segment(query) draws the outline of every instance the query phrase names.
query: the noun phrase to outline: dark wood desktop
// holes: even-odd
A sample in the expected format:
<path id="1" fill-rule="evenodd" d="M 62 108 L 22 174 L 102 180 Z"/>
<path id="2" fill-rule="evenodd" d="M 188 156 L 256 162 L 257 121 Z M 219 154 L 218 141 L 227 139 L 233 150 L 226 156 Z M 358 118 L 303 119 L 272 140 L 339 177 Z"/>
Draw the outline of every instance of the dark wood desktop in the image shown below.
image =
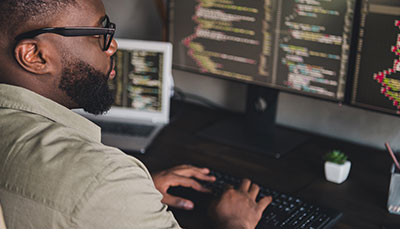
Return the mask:
<path id="1" fill-rule="evenodd" d="M 400 228 L 400 216 L 388 213 L 386 206 L 390 180 L 391 159 L 387 152 L 338 140 L 309 134 L 311 135 L 309 140 L 278 160 L 267 156 L 235 148 L 199 137 L 196 132 L 217 120 L 226 117 L 227 113 L 213 110 L 196 105 L 178 102 L 172 104 L 173 118 L 170 125 L 166 127 L 144 155 L 132 154 L 143 161 L 150 171 L 155 171 L 186 163 L 207 166 L 240 177 L 248 177 L 257 183 L 304 199 L 343 212 L 343 216 L 333 228 Z M 340 149 L 347 153 L 352 163 L 352 166 L 349 177 L 343 184 L 339 185 L 325 181 L 322 155 L 333 149 Z M 201 194 L 193 192 L 189 195 L 196 204 L 194 211 L 186 211 L 171 209 L 182 226 L 191 229 L 211 227 L 210 218 L 206 212 L 212 199 L 210 195 Z"/>

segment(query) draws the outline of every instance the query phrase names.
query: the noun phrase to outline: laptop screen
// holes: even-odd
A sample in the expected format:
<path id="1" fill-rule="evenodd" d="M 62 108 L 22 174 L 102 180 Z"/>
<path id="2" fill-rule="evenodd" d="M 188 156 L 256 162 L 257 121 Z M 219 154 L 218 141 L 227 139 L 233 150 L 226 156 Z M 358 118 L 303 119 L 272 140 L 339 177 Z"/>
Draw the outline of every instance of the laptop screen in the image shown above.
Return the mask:
<path id="1" fill-rule="evenodd" d="M 116 77 L 111 81 L 109 81 L 109 88 L 115 92 L 115 106 L 132 108 L 137 110 L 148 111 L 162 111 L 162 99 L 163 65 L 164 52 L 134 49 L 133 50 L 125 49 L 119 49 L 115 55 L 115 63 Z"/>

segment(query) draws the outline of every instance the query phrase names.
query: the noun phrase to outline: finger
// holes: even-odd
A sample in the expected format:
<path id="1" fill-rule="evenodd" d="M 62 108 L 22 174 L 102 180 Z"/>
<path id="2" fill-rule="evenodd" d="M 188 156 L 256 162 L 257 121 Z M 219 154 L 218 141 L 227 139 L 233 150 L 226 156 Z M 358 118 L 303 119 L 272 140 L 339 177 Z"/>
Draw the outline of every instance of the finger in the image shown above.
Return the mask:
<path id="1" fill-rule="evenodd" d="M 258 185 L 253 183 L 250 187 L 249 194 L 250 198 L 253 200 L 255 200 L 258 194 L 260 189 Z"/>
<path id="2" fill-rule="evenodd" d="M 187 164 L 183 164 L 183 165 L 176 166 L 170 169 L 171 170 L 178 170 L 185 169 L 193 166 Z"/>
<path id="3" fill-rule="evenodd" d="M 210 171 L 208 168 L 202 168 L 186 165 L 185 166 L 181 166 L 174 168 L 173 172 L 180 175 L 185 176 L 193 176 L 197 174 L 209 175 Z"/>
<path id="4" fill-rule="evenodd" d="M 258 201 L 257 206 L 257 211 L 259 211 L 263 212 L 266 208 L 272 201 L 272 197 L 270 196 L 266 196 L 264 197 Z"/>
<path id="5" fill-rule="evenodd" d="M 251 186 L 251 181 L 248 179 L 243 179 L 241 184 L 239 190 L 245 193 L 249 192 L 250 184 Z"/>
<path id="6" fill-rule="evenodd" d="M 191 165 L 184 164 L 182 165 L 176 166 L 168 170 L 172 172 L 177 172 L 179 173 L 183 171 L 183 172 L 191 169 L 202 169 Z"/>
<path id="7" fill-rule="evenodd" d="M 198 191 L 203 192 L 209 192 L 210 190 L 202 186 L 201 184 L 194 180 L 194 179 L 176 175 L 173 179 L 174 179 L 173 184 L 172 182 L 171 186 L 182 186 L 192 188 Z"/>
<path id="8" fill-rule="evenodd" d="M 213 182 L 217 179 L 215 178 L 217 177 L 209 175 L 210 171 L 208 168 L 202 168 L 190 167 L 192 168 L 187 168 L 179 170 L 174 171 L 174 173 L 182 176 L 189 177 L 194 177 L 200 180 L 209 181 L 209 182 Z"/>
<path id="9" fill-rule="evenodd" d="M 194 205 L 192 201 L 182 198 L 170 195 L 171 194 L 165 194 L 163 199 L 162 200 L 163 203 L 168 205 L 169 206 L 182 209 L 189 210 L 193 209 L 194 207 Z"/>
<path id="10" fill-rule="evenodd" d="M 200 180 L 210 182 L 214 182 L 216 181 L 216 177 L 214 176 L 207 175 L 208 173 L 206 174 L 200 173 L 196 173 L 191 176 L 194 177 Z"/>

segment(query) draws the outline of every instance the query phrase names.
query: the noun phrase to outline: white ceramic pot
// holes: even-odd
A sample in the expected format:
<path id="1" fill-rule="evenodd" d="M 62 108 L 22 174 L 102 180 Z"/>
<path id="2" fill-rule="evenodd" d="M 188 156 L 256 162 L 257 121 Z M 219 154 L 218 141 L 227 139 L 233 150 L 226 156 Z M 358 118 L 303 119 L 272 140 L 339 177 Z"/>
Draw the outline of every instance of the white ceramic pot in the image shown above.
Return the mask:
<path id="1" fill-rule="evenodd" d="M 345 163 L 341 165 L 327 161 L 325 163 L 325 176 L 328 181 L 333 182 L 339 184 L 343 183 L 347 178 L 349 174 L 351 166 L 351 162 L 350 161 L 346 161 Z"/>

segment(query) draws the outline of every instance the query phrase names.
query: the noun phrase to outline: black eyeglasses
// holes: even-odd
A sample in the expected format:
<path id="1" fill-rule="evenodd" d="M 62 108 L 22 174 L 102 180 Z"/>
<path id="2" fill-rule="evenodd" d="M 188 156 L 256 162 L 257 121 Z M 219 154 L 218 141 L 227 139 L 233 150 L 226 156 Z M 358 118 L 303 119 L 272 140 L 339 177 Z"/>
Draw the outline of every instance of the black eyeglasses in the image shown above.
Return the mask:
<path id="1" fill-rule="evenodd" d="M 111 45 L 114 34 L 116 29 L 116 25 L 110 21 L 107 15 L 106 15 L 103 21 L 103 28 L 95 27 L 64 27 L 44 28 L 31 31 L 19 35 L 14 39 L 18 42 L 24 39 L 29 39 L 44 33 L 54 33 L 60 35 L 69 37 L 82 36 L 86 36 L 103 35 L 105 39 L 102 39 L 103 45 L 102 43 L 103 51 L 107 51 Z"/>

